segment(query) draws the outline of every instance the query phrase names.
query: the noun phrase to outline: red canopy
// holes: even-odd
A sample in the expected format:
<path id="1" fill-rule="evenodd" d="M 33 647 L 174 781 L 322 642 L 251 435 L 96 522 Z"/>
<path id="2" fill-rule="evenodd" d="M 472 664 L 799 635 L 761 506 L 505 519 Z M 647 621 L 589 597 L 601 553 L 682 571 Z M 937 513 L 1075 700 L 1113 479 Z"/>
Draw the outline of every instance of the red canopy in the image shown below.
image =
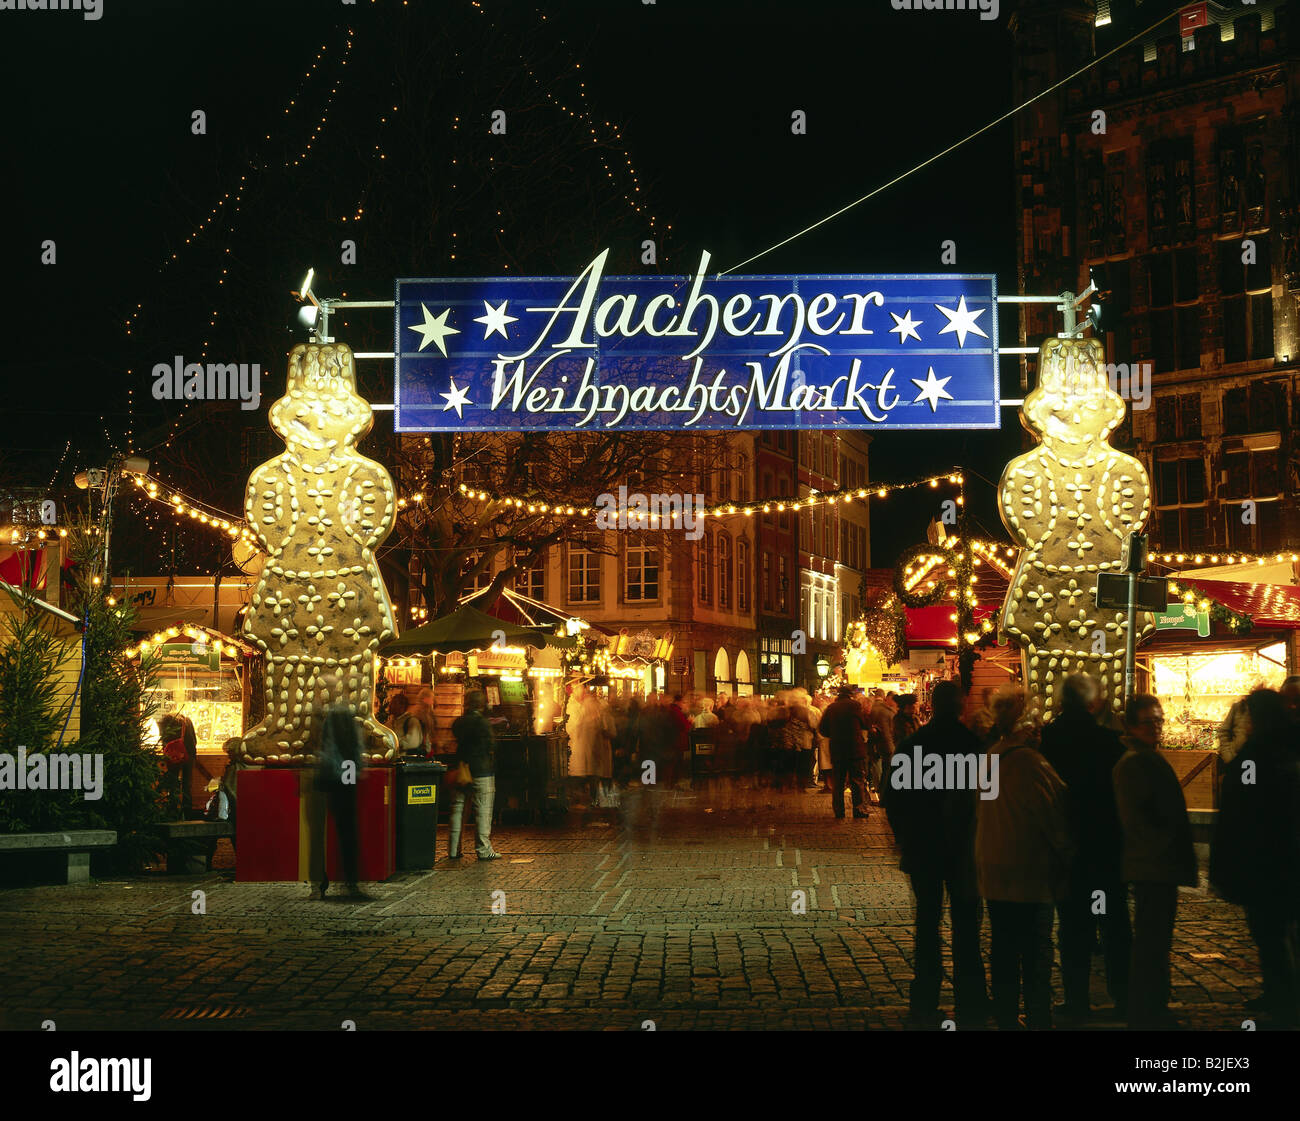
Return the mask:
<path id="1" fill-rule="evenodd" d="M 1179 577 L 1173 580 L 1180 589 L 1193 591 L 1199 596 L 1214 600 L 1234 611 L 1251 616 L 1257 628 L 1300 628 L 1300 587 L 1276 584 L 1186 579 Z"/>
<path id="2" fill-rule="evenodd" d="M 954 618 L 955 608 L 950 602 L 923 608 L 904 608 L 906 617 L 905 631 L 907 645 L 917 647 L 955 647 L 957 643 L 956 624 Z M 986 619 L 995 620 L 1002 606 L 1000 601 L 993 605 L 978 605 L 973 612 L 977 627 Z"/>

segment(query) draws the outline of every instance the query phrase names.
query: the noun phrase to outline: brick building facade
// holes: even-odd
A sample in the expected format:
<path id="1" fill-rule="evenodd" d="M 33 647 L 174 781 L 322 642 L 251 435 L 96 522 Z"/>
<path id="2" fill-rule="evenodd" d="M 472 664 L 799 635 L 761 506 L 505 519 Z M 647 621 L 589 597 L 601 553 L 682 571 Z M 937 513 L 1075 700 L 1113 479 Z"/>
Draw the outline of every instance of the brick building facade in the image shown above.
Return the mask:
<path id="1" fill-rule="evenodd" d="M 1242 5 L 1197 4 L 1015 117 L 1018 188 L 1018 281 L 1027 295 L 1084 290 L 1092 278 L 1111 297 L 1103 303 L 1103 333 L 1113 384 L 1131 400 L 1130 419 L 1111 439 L 1140 457 L 1152 475 L 1154 516 L 1148 528 L 1154 548 L 1191 554 L 1226 549 L 1264 553 L 1300 543 L 1300 420 L 1298 308 L 1297 201 L 1300 196 L 1300 78 L 1296 65 L 1300 12 L 1278 0 Z M 1132 0 L 1046 2 L 1020 3 L 1009 24 L 1016 48 L 1015 99 L 1021 103 L 1154 23 L 1161 13 Z M 1060 329 L 1056 312 L 1029 305 L 1021 313 L 1021 345 L 1032 345 Z M 1027 359 L 1024 382 L 1033 384 L 1033 359 Z"/>

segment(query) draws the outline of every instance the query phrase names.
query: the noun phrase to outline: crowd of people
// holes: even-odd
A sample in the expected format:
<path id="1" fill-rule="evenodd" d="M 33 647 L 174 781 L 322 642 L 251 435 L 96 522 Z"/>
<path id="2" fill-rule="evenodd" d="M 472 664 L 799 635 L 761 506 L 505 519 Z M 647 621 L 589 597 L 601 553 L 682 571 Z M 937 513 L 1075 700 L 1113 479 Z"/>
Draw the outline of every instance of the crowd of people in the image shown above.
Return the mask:
<path id="1" fill-rule="evenodd" d="M 913 733 L 924 713 L 915 696 L 845 689 L 837 699 L 825 694 L 813 696 L 803 689 L 784 690 L 773 697 L 713 697 L 699 693 L 605 698 L 578 685 L 568 699 L 566 728 L 570 743 L 569 774 L 574 781 L 571 802 L 616 806 L 619 789 L 633 782 L 671 790 L 691 778 L 692 740 L 706 742 L 712 773 L 733 776 L 743 788 L 831 794 L 835 816 L 845 817 L 843 794 L 847 784 L 852 793 L 852 817 L 864 819 L 879 800 L 880 782 L 895 742 Z"/>
<path id="2" fill-rule="evenodd" d="M 909 1011 L 916 1026 L 936 1026 L 942 973 L 940 923 L 945 887 L 950 905 L 954 998 L 959 1026 L 984 1026 L 990 1015 L 1002 1030 L 1051 1028 L 1054 1020 L 1077 1026 L 1095 1014 L 1090 1002 L 1091 957 L 1099 938 L 1114 1015 L 1138 1030 L 1178 1027 L 1169 1010 L 1171 955 L 1180 886 L 1199 885 L 1192 831 L 1179 778 L 1158 749 L 1165 719 L 1159 699 L 1147 694 L 1132 695 L 1118 720 L 1096 679 L 1079 673 L 1065 679 L 1058 715 L 1042 725 L 1020 689 L 1004 688 L 963 722 L 964 697 L 956 682 L 942 682 L 932 691 L 932 718 L 897 745 L 900 752 L 936 758 L 936 774 L 961 774 L 951 759 L 983 758 L 998 774 L 991 798 L 974 783 L 885 784 L 885 808 L 916 897 L 916 956 Z M 1209 882 L 1224 899 L 1242 905 L 1260 956 L 1264 993 L 1244 1010 L 1274 1027 L 1298 1026 L 1297 920 L 1300 915 L 1300 678 L 1292 677 L 1277 691 L 1259 688 L 1245 698 L 1221 780 L 1221 807 L 1211 851 Z M 979 935 L 986 906 L 990 924 L 990 988 L 986 989 Z M 1064 1001 L 1052 1008 L 1054 924 Z"/>
<path id="3" fill-rule="evenodd" d="M 1101 949 L 1113 1017 L 1141 1030 L 1178 1027 L 1169 1009 L 1172 946 L 1180 886 L 1197 887 L 1200 877 L 1190 821 L 1178 776 L 1159 751 L 1165 718 L 1159 698 L 1144 693 L 1130 697 L 1121 715 L 1110 705 L 1099 680 L 1079 673 L 1065 678 L 1055 716 L 1044 724 L 1021 688 L 985 689 L 977 706 L 955 681 L 938 682 L 927 699 L 842 686 L 833 697 L 791 688 L 771 697 L 648 696 L 608 698 L 575 684 L 566 711 L 572 804 L 617 807 L 623 790 L 673 789 L 691 778 L 692 750 L 707 741 L 713 772 L 730 775 L 742 788 L 828 794 L 835 818 L 865 819 L 882 800 L 915 896 L 915 961 L 909 1003 L 913 1025 L 938 1026 L 942 968 L 941 918 L 946 891 L 951 922 L 952 986 L 958 1026 L 1043 1029 L 1058 1023 L 1079 1026 L 1095 1016 L 1090 990 L 1093 950 Z M 1242 907 L 1260 956 L 1263 994 L 1243 1010 L 1269 1026 L 1300 1027 L 1300 677 L 1290 677 L 1278 691 L 1259 688 L 1235 704 L 1220 730 L 1221 805 L 1210 856 L 1209 882 L 1221 897 Z M 473 744 L 485 741 L 480 702 L 454 729 L 459 752 L 473 767 L 480 859 L 490 859 L 491 765 L 474 755 Z M 462 797 L 452 807 L 452 853 L 458 854 Z M 989 971 L 986 975 L 980 936 L 986 910 L 990 927 Z M 399 736 L 418 737 L 410 713 L 394 720 Z M 1053 969 L 1058 952 L 1063 1002 L 1053 1006 Z M 898 781 L 907 769 L 945 781 Z"/>

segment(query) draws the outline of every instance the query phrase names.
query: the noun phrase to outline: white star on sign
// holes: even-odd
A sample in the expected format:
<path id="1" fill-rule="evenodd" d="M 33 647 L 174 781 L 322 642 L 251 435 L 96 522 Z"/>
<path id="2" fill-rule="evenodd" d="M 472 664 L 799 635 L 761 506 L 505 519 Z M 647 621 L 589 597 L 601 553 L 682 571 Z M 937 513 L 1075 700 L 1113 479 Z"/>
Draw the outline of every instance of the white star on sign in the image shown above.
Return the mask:
<path id="1" fill-rule="evenodd" d="M 435 343 L 443 356 L 447 358 L 447 352 L 444 341 L 448 335 L 460 333 L 457 329 L 452 328 L 446 324 L 450 309 L 446 309 L 437 317 L 433 316 L 425 304 L 421 303 L 424 320 L 423 324 L 410 326 L 407 328 L 422 334 L 422 341 L 418 349 L 422 351 L 431 341 Z"/>
<path id="2" fill-rule="evenodd" d="M 896 323 L 895 327 L 889 329 L 891 333 L 898 333 L 900 345 L 910 336 L 921 342 L 919 334 L 915 328 L 924 322 L 912 319 L 910 308 L 904 317 L 899 317 L 894 312 L 889 313 Z"/>
<path id="3" fill-rule="evenodd" d="M 973 333 L 985 338 L 989 336 L 974 321 L 987 309 L 970 310 L 966 308 L 964 295 L 961 295 L 958 307 L 955 311 L 936 304 L 936 308 L 948 317 L 949 323 L 937 333 L 957 332 L 960 347 L 964 347 L 965 336 L 969 333 Z"/>
<path id="4" fill-rule="evenodd" d="M 924 401 L 929 404 L 933 413 L 937 411 L 937 403 L 940 398 L 951 400 L 955 399 L 945 389 L 947 382 L 951 380 L 951 376 L 936 380 L 934 368 L 929 366 L 926 381 L 914 378 L 910 379 L 921 391 L 915 399 L 913 403 Z"/>
<path id="5" fill-rule="evenodd" d="M 498 333 L 504 338 L 508 338 L 506 324 L 518 321 L 518 317 L 513 317 L 506 314 L 508 301 L 502 301 L 498 307 L 494 307 L 484 300 L 485 315 L 475 318 L 474 322 L 483 324 L 485 328 L 484 340 L 488 338 L 494 333 Z"/>
<path id="6" fill-rule="evenodd" d="M 458 388 L 455 384 L 454 378 L 450 378 L 450 392 L 440 394 L 446 401 L 442 411 L 447 411 L 455 407 L 458 417 L 463 419 L 462 406 L 473 404 L 467 398 L 467 389 Z"/>

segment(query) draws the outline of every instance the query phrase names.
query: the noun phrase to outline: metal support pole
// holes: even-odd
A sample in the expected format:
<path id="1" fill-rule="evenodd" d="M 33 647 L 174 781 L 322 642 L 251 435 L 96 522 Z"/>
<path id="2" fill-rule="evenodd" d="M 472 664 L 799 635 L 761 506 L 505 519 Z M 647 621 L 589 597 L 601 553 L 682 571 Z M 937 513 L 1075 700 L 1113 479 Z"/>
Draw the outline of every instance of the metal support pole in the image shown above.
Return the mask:
<path id="1" fill-rule="evenodd" d="M 1127 626 L 1125 644 L 1125 668 L 1124 699 L 1126 707 L 1135 690 L 1135 646 L 1137 573 L 1129 572 L 1127 579 Z"/>

